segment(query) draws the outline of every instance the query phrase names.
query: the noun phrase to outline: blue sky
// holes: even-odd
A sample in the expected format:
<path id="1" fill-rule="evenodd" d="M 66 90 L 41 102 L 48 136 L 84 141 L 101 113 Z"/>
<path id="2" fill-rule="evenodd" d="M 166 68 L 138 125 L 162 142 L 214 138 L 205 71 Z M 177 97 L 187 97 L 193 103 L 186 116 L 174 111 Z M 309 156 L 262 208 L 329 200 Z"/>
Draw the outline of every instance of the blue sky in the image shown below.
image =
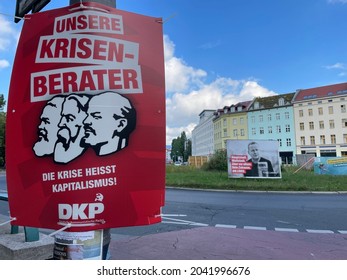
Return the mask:
<path id="1" fill-rule="evenodd" d="M 293 92 L 297 90 L 331 84 L 345 82 L 347 78 L 347 0 L 218 0 L 214 1 L 200 0 L 117 0 L 117 9 L 157 17 L 162 17 L 165 21 L 164 26 L 167 120 L 167 144 L 171 144 L 171 140 L 185 131 L 188 136 L 199 120 L 198 114 L 205 109 L 216 109 L 242 101 L 250 100 L 254 97 Z M 22 26 L 22 22 L 15 24 L 9 15 L 13 15 L 15 10 L 15 0 L 0 1 L 0 93 L 4 94 L 6 101 L 16 43 Z M 69 0 L 52 0 L 43 10 L 58 8 L 69 5 Z"/>

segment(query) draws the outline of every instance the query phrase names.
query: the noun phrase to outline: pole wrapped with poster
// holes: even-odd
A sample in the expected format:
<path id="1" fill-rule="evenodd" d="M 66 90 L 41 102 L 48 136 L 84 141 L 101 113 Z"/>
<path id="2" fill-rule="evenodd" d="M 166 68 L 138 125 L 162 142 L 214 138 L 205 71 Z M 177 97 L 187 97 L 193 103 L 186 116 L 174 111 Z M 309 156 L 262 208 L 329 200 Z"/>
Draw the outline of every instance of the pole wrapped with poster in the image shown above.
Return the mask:
<path id="1" fill-rule="evenodd" d="M 26 16 L 16 53 L 10 86 L 6 130 L 6 166 L 10 213 L 15 220 L 11 224 L 41 228 L 58 229 L 70 224 L 70 231 L 87 231 L 100 229 L 153 224 L 161 221 L 161 211 L 165 198 L 165 86 L 162 19 L 127 12 L 99 4 L 87 2 L 82 5 L 75 5 Z"/>

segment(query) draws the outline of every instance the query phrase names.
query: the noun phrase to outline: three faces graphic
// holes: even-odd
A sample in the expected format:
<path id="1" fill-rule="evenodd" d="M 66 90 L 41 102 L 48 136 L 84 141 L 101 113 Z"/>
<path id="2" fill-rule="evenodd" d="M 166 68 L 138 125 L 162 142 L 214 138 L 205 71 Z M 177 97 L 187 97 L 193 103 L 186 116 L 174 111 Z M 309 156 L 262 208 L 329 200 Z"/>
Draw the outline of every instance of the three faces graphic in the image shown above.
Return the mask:
<path id="1" fill-rule="evenodd" d="M 136 123 L 136 112 L 132 104 L 128 99 L 116 92 L 107 91 L 96 95 L 71 94 L 67 97 L 57 96 L 48 101 L 44 107 L 40 119 L 40 123 L 38 129 L 38 139 L 33 148 L 35 155 L 40 157 L 53 155 L 54 162 L 59 163 L 66 164 L 83 154 L 88 147 L 92 147 L 98 156 L 108 155 L 127 147 L 130 133 L 135 129 Z"/>

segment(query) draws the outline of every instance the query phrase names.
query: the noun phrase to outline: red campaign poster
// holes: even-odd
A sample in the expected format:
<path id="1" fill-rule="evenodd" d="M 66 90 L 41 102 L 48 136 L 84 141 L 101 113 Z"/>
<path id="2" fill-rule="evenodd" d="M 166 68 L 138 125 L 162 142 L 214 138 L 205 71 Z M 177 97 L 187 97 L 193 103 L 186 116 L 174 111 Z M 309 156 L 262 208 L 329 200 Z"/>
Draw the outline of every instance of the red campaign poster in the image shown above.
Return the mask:
<path id="1" fill-rule="evenodd" d="M 87 231 L 99 229 L 150 224 L 160 222 L 161 208 L 164 204 L 165 186 L 165 85 L 162 23 L 160 19 L 132 13 L 93 3 L 84 3 L 82 8 L 79 4 L 26 16 L 15 58 L 9 93 L 6 132 L 6 154 L 7 182 L 11 217 L 17 219 L 11 224 L 41 228 L 58 229 L 71 224 L 70 231 Z"/>

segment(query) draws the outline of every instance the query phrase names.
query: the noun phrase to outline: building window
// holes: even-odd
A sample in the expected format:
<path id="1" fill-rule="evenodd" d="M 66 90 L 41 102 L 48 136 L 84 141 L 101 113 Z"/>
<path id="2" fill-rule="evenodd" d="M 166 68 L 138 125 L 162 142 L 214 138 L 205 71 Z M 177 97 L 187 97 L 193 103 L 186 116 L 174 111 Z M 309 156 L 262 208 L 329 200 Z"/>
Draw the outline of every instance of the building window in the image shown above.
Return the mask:
<path id="1" fill-rule="evenodd" d="M 280 113 L 276 113 L 275 116 L 275 118 L 276 120 L 280 120 Z"/>
<path id="2" fill-rule="evenodd" d="M 303 117 L 304 116 L 303 111 L 304 110 L 299 110 L 299 117 Z"/>
<path id="3" fill-rule="evenodd" d="M 240 123 L 241 125 L 244 124 L 244 118 L 242 117 L 240 117 Z"/>
<path id="4" fill-rule="evenodd" d="M 272 134 L 273 130 L 272 132 L 272 126 L 268 126 L 268 134 Z"/>
<path id="5" fill-rule="evenodd" d="M 283 106 L 284 104 L 284 98 L 280 98 L 279 101 L 279 106 Z"/>
<path id="6" fill-rule="evenodd" d="M 288 147 L 292 146 L 291 145 L 291 138 L 287 138 L 286 141 L 287 148 Z"/>
<path id="7" fill-rule="evenodd" d="M 301 145 L 305 145 L 305 138 L 306 137 L 302 136 L 300 138 Z"/>
<path id="8" fill-rule="evenodd" d="M 233 118 L 233 125 L 237 125 L 237 118 Z"/>
<path id="9" fill-rule="evenodd" d="M 313 115 L 313 110 L 312 109 L 308 109 L 308 115 L 311 116 Z"/>
<path id="10" fill-rule="evenodd" d="M 259 132 L 260 134 L 264 134 L 264 127 L 260 127 L 259 130 Z"/>
<path id="11" fill-rule="evenodd" d="M 289 112 L 285 112 L 285 119 L 289 119 Z"/>
<path id="12" fill-rule="evenodd" d="M 279 141 L 279 146 L 282 147 L 282 139 L 277 139 L 278 143 Z"/>
<path id="13" fill-rule="evenodd" d="M 277 133 L 281 133 L 281 126 L 279 125 L 276 126 L 276 131 Z"/>
<path id="14" fill-rule="evenodd" d="M 240 129 L 240 132 L 241 136 L 245 136 L 245 130 L 244 129 Z"/>
<path id="15" fill-rule="evenodd" d="M 347 119 L 342 119 L 342 126 L 343 128 L 347 127 Z"/>
<path id="16" fill-rule="evenodd" d="M 227 137 L 227 129 L 223 129 L 223 136 L 226 137 Z"/>
<path id="17" fill-rule="evenodd" d="M 251 116 L 251 123 L 255 123 L 255 116 Z"/>
<path id="18" fill-rule="evenodd" d="M 345 143 L 346 145 L 347 141 L 347 134 L 343 134 L 343 143 Z"/>
<path id="19" fill-rule="evenodd" d="M 318 113 L 319 115 L 323 115 L 323 108 L 321 107 L 318 108 Z"/>
<path id="20" fill-rule="evenodd" d="M 341 113 L 345 113 L 346 111 L 346 105 L 344 104 L 342 105 L 341 106 Z"/>
<path id="21" fill-rule="evenodd" d="M 320 129 L 324 129 L 324 121 L 319 121 L 319 127 Z"/>
<path id="22" fill-rule="evenodd" d="M 238 130 L 237 129 L 233 129 L 233 135 L 234 137 L 238 137 Z"/>
<path id="23" fill-rule="evenodd" d="M 268 121 L 271 121 L 272 119 L 272 115 L 270 114 L 268 114 Z"/>
<path id="24" fill-rule="evenodd" d="M 310 136 L 310 145 L 315 145 L 315 136 Z"/>
<path id="25" fill-rule="evenodd" d="M 223 125 L 224 127 L 227 126 L 227 119 L 224 118 L 223 121 Z"/>
<path id="26" fill-rule="evenodd" d="M 302 130 L 303 132 L 304 128 L 304 123 L 303 122 L 299 124 L 300 126 L 300 130 Z"/>
<path id="27" fill-rule="evenodd" d="M 326 144 L 325 139 L 325 135 L 320 135 L 320 143 L 322 144 Z"/>
<path id="28" fill-rule="evenodd" d="M 252 128 L 251 131 L 252 135 L 256 135 L 256 128 Z"/>
<path id="29" fill-rule="evenodd" d="M 335 128 L 334 121 L 335 120 L 329 120 L 329 125 L 330 129 L 334 129 Z"/>
<path id="30" fill-rule="evenodd" d="M 309 129 L 312 130 L 314 129 L 314 122 L 309 122 Z"/>
<path id="31" fill-rule="evenodd" d="M 331 135 L 331 144 L 336 144 L 336 135 L 332 134 L 334 135 Z"/>
<path id="32" fill-rule="evenodd" d="M 285 125 L 285 130 L 286 132 L 290 132 L 290 125 L 288 124 Z"/>
<path id="33" fill-rule="evenodd" d="M 329 114 L 333 114 L 334 113 L 333 106 L 329 106 L 328 109 Z"/>
<path id="34" fill-rule="evenodd" d="M 259 115 L 259 122 L 263 122 L 263 115 Z"/>

